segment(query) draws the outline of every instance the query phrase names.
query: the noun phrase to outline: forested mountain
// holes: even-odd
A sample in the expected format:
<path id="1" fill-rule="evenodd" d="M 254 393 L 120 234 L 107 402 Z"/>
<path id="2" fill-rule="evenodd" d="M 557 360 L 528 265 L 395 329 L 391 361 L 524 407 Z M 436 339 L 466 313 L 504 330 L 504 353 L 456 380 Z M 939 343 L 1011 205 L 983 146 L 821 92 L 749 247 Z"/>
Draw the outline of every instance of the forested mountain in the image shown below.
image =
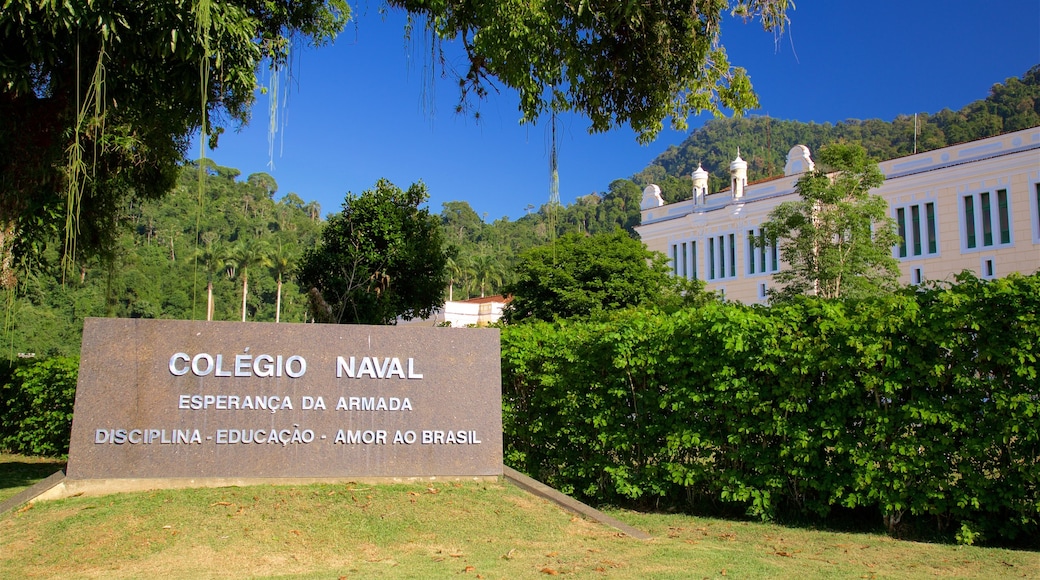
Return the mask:
<path id="1" fill-rule="evenodd" d="M 5 300 L 4 357 L 26 352 L 41 355 L 78 353 L 83 317 L 104 316 L 206 320 L 210 283 L 214 308 L 213 320 L 241 320 L 243 280 L 249 275 L 245 306 L 247 320 L 275 320 L 279 274 L 283 277 L 281 320 L 304 322 L 307 306 L 290 273 L 303 248 L 313 244 L 321 228 L 320 208 L 291 192 L 275 202 L 276 182 L 269 174 L 257 173 L 239 181 L 240 171 L 203 160 L 206 179 L 200 195 L 198 165 L 184 166 L 173 191 L 159 201 L 149 201 L 121 209 L 123 229 L 106 259 L 78 263 L 76 272 L 63 272 L 60 265 L 61 240 L 54 240 L 44 253 L 44 262 L 31 265 L 20 272 L 18 289 Z"/>
<path id="2" fill-rule="evenodd" d="M 742 158 L 748 162 L 748 180 L 753 181 L 782 174 L 788 152 L 793 145 L 802 144 L 815 151 L 825 144 L 841 141 L 863 144 L 871 158 L 886 160 L 925 151 L 1040 125 L 1040 64 L 1033 67 L 1020 78 L 1010 78 L 993 86 L 989 97 L 973 102 L 958 111 L 946 109 L 934 114 L 918 113 L 915 138 L 915 115 L 902 115 L 891 121 L 850 119 L 837 123 L 806 123 L 762 117 L 719 119 L 709 121 L 679 145 L 671 147 L 631 179 L 641 186 L 651 183 L 661 185 L 666 201 L 675 201 L 689 197 L 692 185 L 690 175 L 701 164 L 710 174 L 709 191 L 716 191 L 729 186 L 728 167 L 739 149 Z"/>
<path id="3" fill-rule="evenodd" d="M 324 224 L 319 205 L 291 192 L 276 200 L 277 184 L 269 174 L 257 173 L 242 179 L 239 171 L 202 160 L 206 177 L 200 189 L 198 163 L 183 167 L 174 191 L 160 200 L 122 208 L 119 237 L 107 260 L 80 261 L 74 272 L 60 270 L 61 239 L 54 239 L 43 253 L 43 261 L 21 268 L 17 289 L 4 300 L 3 358 L 13 358 L 17 353 L 74 354 L 78 351 L 83 318 L 89 316 L 206 319 L 211 286 L 214 320 L 243 320 L 243 291 L 245 284 L 245 320 L 274 322 L 281 278 L 281 321 L 307 321 L 306 298 L 296 285 L 293 271 L 303 249 L 314 244 Z M 843 140 L 862 144 L 873 157 L 884 160 L 914 151 L 914 117 L 902 116 L 892 121 L 850 119 L 836 124 L 803 123 L 762 117 L 712 120 L 633 177 L 610 180 L 607 190 L 580 197 L 572 205 L 552 207 L 546 203 L 515 222 L 504 218 L 487 224 L 465 200 L 445 203 L 439 214 L 453 277 L 443 296 L 456 300 L 497 293 L 514 279 L 517 258 L 525 250 L 551 241 L 549 224 L 555 222 L 557 237 L 572 232 L 592 234 L 622 228 L 634 235 L 633 226 L 638 224 L 641 189 L 651 182 L 661 186 L 666 200 L 675 201 L 690 196 L 690 173 L 700 164 L 712 174 L 712 192 L 728 186 L 728 166 L 738 148 L 748 163 L 751 181 L 781 173 L 789 148 L 802 143 L 817 151 L 822 144 Z M 917 150 L 924 151 L 1040 124 L 1040 69 L 1037 65 L 1020 78 L 994 85 L 988 97 L 957 110 L 918 115 Z"/>

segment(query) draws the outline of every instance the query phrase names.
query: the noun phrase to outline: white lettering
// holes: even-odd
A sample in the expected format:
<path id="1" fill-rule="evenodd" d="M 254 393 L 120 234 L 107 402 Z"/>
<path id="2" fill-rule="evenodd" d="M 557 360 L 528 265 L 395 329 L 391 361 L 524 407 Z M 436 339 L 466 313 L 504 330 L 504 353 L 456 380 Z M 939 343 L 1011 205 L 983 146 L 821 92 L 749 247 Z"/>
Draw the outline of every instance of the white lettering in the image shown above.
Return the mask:
<path id="1" fill-rule="evenodd" d="M 189 370 L 188 366 L 178 367 L 176 363 L 181 360 L 185 363 L 189 363 L 190 357 L 185 353 L 176 353 L 171 356 L 169 363 L 169 369 L 171 373 L 176 376 L 184 376 Z"/>
<path id="2" fill-rule="evenodd" d="M 270 377 L 274 375 L 275 370 L 274 359 L 269 355 L 265 354 L 261 354 L 254 359 L 253 366 L 253 373 L 259 377 Z"/>
<path id="3" fill-rule="evenodd" d="M 176 376 L 185 376 L 189 371 L 196 376 L 237 377 L 249 377 L 254 376 L 263 378 L 288 376 L 292 378 L 299 378 L 305 374 L 307 366 L 306 359 L 298 354 L 285 358 L 281 355 L 273 356 L 265 353 L 254 357 L 248 354 L 235 355 L 231 368 L 224 368 L 224 355 L 220 354 L 199 353 L 191 357 L 187 353 L 179 352 L 173 354 L 169 361 L 169 371 Z"/>
<path id="4" fill-rule="evenodd" d="M 410 358 L 408 360 L 408 379 L 423 379 L 423 374 L 416 373 L 414 369 L 414 359 Z"/>

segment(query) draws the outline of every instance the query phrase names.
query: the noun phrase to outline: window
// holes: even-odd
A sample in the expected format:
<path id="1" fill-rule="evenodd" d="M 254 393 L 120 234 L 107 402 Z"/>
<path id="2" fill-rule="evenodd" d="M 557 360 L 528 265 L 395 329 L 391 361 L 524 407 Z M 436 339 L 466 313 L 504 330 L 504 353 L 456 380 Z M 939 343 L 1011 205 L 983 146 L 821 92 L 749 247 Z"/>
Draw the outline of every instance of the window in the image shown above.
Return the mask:
<path id="1" fill-rule="evenodd" d="M 1033 216 L 1034 238 L 1034 243 L 1040 244 L 1040 182 L 1034 184 L 1035 192 L 1035 196 L 1033 200 Z"/>
<path id="2" fill-rule="evenodd" d="M 966 235 L 966 248 L 971 249 L 976 248 L 976 237 L 974 209 L 974 199 L 971 195 L 964 198 L 965 225 Z"/>
<path id="3" fill-rule="evenodd" d="M 899 258 L 907 257 L 907 235 L 905 215 L 905 208 L 896 208 L 896 218 L 898 231 L 898 235 L 900 239 L 899 250 Z"/>
<path id="4" fill-rule="evenodd" d="M 1000 189 L 993 192 L 986 191 L 963 196 L 962 231 L 962 249 L 967 250 L 1012 244 L 1012 234 L 1010 218 L 1010 203 L 1007 189 Z"/>
<path id="5" fill-rule="evenodd" d="M 912 269 L 911 279 L 911 283 L 917 285 L 921 284 L 923 280 L 923 273 L 922 268 L 918 267 Z"/>
<path id="6" fill-rule="evenodd" d="M 924 202 L 895 208 L 895 218 L 900 241 L 897 251 L 898 258 L 907 258 L 934 255 L 938 253 L 937 238 L 937 224 L 935 206 L 935 202 Z"/>
<path id="7" fill-rule="evenodd" d="M 730 233 L 729 236 L 729 247 L 730 269 L 730 277 L 736 277 L 736 253 L 735 234 Z"/>
<path id="8" fill-rule="evenodd" d="M 681 270 L 682 270 L 681 274 L 683 278 L 688 278 L 688 269 L 687 271 L 688 263 L 688 243 L 684 241 L 681 245 L 682 253 L 681 251 L 682 266 Z"/>
<path id="9" fill-rule="evenodd" d="M 692 262 L 691 277 L 694 281 L 698 279 L 697 252 L 697 242 L 692 240 L 691 245 L 691 252 Z"/>
<path id="10" fill-rule="evenodd" d="M 1007 193 L 1007 189 L 1001 189 L 996 191 L 997 195 L 999 223 L 1000 244 L 1010 244 L 1010 230 Z"/>
<path id="11" fill-rule="evenodd" d="M 676 277 L 680 277 L 688 279 L 697 279 L 697 245 L 696 241 L 686 241 L 677 243 L 671 245 L 671 254 L 673 273 Z"/>
<path id="12" fill-rule="evenodd" d="M 995 278 L 995 274 L 994 259 L 991 257 L 987 257 L 982 259 L 981 268 L 982 278 L 986 279 L 990 279 Z"/>
<path id="13" fill-rule="evenodd" d="M 935 210 L 935 204 L 931 202 L 925 204 L 927 225 L 927 234 L 928 254 L 937 254 L 937 230 Z"/>
<path id="14" fill-rule="evenodd" d="M 763 241 L 761 229 L 756 228 L 747 230 L 746 260 L 747 268 L 747 273 L 751 275 L 767 273 L 773 273 L 778 271 L 777 251 L 775 245 L 770 243 L 760 246 L 756 243 Z"/>
<path id="15" fill-rule="evenodd" d="M 709 237 L 707 250 L 708 266 L 708 279 L 712 280 L 732 278 L 736 277 L 736 234 L 727 234 Z"/>
<path id="16" fill-rule="evenodd" d="M 708 241 L 708 279 L 713 281 L 716 277 L 715 262 L 715 238 L 711 237 Z"/>

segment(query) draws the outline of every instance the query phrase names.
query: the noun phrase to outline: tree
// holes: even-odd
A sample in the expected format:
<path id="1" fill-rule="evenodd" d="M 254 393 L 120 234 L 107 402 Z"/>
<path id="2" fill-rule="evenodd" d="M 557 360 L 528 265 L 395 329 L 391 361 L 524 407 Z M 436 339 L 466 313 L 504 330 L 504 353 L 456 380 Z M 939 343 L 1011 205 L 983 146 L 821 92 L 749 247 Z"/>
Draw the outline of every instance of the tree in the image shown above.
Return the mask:
<path id="1" fill-rule="evenodd" d="M 495 256 L 483 252 L 473 257 L 470 265 L 475 282 L 479 285 L 481 298 L 486 297 L 486 291 L 488 287 L 494 288 L 501 283 L 503 274 L 501 265 Z"/>
<path id="2" fill-rule="evenodd" d="M 170 191 L 192 136 L 200 131 L 214 142 L 224 127 L 216 126 L 221 118 L 233 124 L 247 122 L 257 86 L 255 73 L 265 61 L 278 70 L 286 65 L 294 39 L 321 45 L 335 37 L 350 19 L 346 0 L 187 2 L 164 0 L 144 2 L 39 2 L 35 0 L 12 0 L 0 12 L 0 239 L 0 284 L 12 285 L 14 259 L 41 245 L 41 241 L 59 231 L 76 232 L 74 243 L 66 243 L 65 256 L 74 255 L 77 248 L 102 252 L 113 244 L 119 209 L 126 200 L 155 198 Z"/>
<path id="3" fill-rule="evenodd" d="M 510 323 L 526 319 L 549 320 L 582 316 L 657 301 L 670 279 L 667 259 L 663 254 L 649 251 L 643 243 L 630 237 L 620 229 L 611 233 L 586 236 L 572 233 L 559 238 L 555 244 L 533 248 L 521 254 L 517 268 L 517 280 L 504 289 L 513 299 L 506 307 L 505 316 Z"/>
<path id="4" fill-rule="evenodd" d="M 197 246 L 191 257 L 192 262 L 201 262 L 206 274 L 206 285 L 207 297 L 206 320 L 212 322 L 214 312 L 213 289 L 214 276 L 222 265 L 220 258 L 225 253 L 218 241 L 218 235 L 214 232 L 205 232 L 200 235 L 201 246 Z"/>
<path id="5" fill-rule="evenodd" d="M 242 283 L 241 321 L 246 322 L 248 287 L 248 272 L 250 267 L 268 267 L 272 265 L 266 244 L 258 239 L 250 239 L 243 242 L 239 242 L 230 248 L 228 256 L 229 260 L 234 266 L 241 278 Z"/>
<path id="6" fill-rule="evenodd" d="M 271 267 L 276 277 L 277 282 L 276 291 L 276 304 L 275 323 L 280 322 L 282 296 L 283 278 L 294 266 L 296 255 L 288 246 L 279 243 L 276 249 L 269 257 Z"/>
<path id="7" fill-rule="evenodd" d="M 258 172 L 249 175 L 247 179 L 247 183 L 261 190 L 266 194 L 268 198 L 272 198 L 277 191 L 278 187 L 276 181 L 270 174 L 262 172 Z"/>
<path id="8" fill-rule="evenodd" d="M 312 318 L 319 322 L 375 324 L 393 324 L 399 316 L 405 319 L 428 317 L 442 303 L 443 288 L 449 283 L 442 234 L 437 219 L 425 208 L 418 207 L 428 199 L 426 187 L 419 181 L 404 191 L 382 178 L 374 187 L 358 196 L 348 193 L 341 212 L 330 217 L 318 244 L 306 252 L 301 262 L 298 277 L 300 286 L 308 291 Z"/>
<path id="9" fill-rule="evenodd" d="M 762 235 L 754 241 L 760 248 L 767 243 L 779 245 L 781 257 L 787 266 L 773 276 L 783 286 L 774 292 L 773 298 L 783 300 L 802 293 L 830 298 L 875 294 L 894 289 L 899 275 L 898 264 L 891 251 L 898 241 L 893 220 L 887 216 L 888 207 L 885 200 L 868 192 L 883 183 L 884 177 L 877 164 L 860 145 L 835 144 L 819 149 L 817 168 L 800 178 L 795 188 L 801 200 L 782 203 L 773 210 L 762 227 Z"/>
<path id="10" fill-rule="evenodd" d="M 719 115 L 724 108 L 739 112 L 757 107 L 757 100 L 744 69 L 731 67 L 720 41 L 720 27 L 727 9 L 747 19 L 758 19 L 767 30 L 782 31 L 790 0 L 658 0 L 651 2 L 597 2 L 502 0 L 491 2 L 432 2 L 428 0 L 388 0 L 391 4 L 421 18 L 436 39 L 460 39 L 470 64 L 458 77 L 464 109 L 467 95 L 486 96 L 490 76 L 519 92 L 521 113 L 526 121 L 533 121 L 547 111 L 575 111 L 591 119 L 590 131 L 603 132 L 614 126 L 628 124 L 644 143 L 652 140 L 669 117 L 674 128 L 685 131 L 688 115 L 707 110 Z"/>

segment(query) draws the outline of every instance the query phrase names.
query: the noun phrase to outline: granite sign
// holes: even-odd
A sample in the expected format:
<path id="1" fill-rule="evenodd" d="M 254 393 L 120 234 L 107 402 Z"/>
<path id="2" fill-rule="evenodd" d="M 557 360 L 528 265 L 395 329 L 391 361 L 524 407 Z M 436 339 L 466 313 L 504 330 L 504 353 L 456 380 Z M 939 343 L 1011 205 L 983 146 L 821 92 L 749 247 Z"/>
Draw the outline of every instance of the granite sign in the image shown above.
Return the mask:
<path id="1" fill-rule="evenodd" d="M 73 480 L 140 478 L 301 478 L 497 476 L 502 474 L 501 384 L 499 335 L 497 329 L 469 329 L 144 320 L 140 319 L 87 319 L 85 323 L 67 476 Z"/>

